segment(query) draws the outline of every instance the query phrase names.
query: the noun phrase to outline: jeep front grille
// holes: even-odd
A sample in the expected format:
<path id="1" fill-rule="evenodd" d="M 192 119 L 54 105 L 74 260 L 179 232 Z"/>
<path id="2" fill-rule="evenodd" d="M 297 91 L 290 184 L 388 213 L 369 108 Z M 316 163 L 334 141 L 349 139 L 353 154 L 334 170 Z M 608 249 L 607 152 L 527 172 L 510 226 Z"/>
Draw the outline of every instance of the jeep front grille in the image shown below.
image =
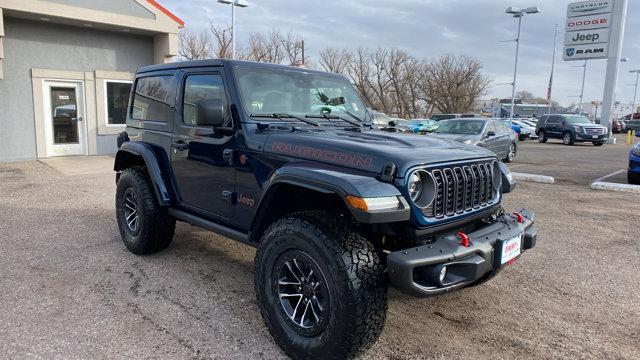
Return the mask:
<path id="1" fill-rule="evenodd" d="M 435 193 L 433 203 L 422 211 L 426 217 L 441 219 L 467 213 L 488 207 L 496 203 L 498 193 L 494 190 L 493 177 L 493 160 L 471 164 L 463 164 L 440 168 L 426 169 L 433 177 L 435 185 Z"/>

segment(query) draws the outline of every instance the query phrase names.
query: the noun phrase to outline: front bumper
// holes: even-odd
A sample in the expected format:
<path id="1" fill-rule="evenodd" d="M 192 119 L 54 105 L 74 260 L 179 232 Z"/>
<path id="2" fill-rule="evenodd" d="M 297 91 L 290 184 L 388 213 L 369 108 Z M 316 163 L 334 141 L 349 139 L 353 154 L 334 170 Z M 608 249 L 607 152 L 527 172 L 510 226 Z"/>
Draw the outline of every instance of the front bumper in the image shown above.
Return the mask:
<path id="1" fill-rule="evenodd" d="M 533 226 L 534 220 L 534 213 L 526 208 L 518 211 L 523 217 L 523 222 L 519 223 L 514 215 L 503 215 L 495 221 L 473 232 L 466 234 L 469 239 L 469 246 L 463 246 L 455 231 L 442 236 L 432 243 L 417 247 L 389 253 L 387 257 L 387 263 L 389 278 L 392 285 L 410 294 L 423 297 L 435 295 L 472 284 L 491 272 L 495 272 L 501 269 L 499 249 L 504 241 L 522 235 L 521 253 L 535 246 L 537 238 L 537 232 Z M 446 266 L 447 274 L 444 280 L 440 282 L 437 275 L 442 266 Z"/>
<path id="2" fill-rule="evenodd" d="M 594 135 L 589 135 L 586 134 L 576 133 L 575 140 L 576 141 L 580 142 L 605 141 L 609 138 L 607 134 L 597 135 L 596 134 L 594 138 Z"/>

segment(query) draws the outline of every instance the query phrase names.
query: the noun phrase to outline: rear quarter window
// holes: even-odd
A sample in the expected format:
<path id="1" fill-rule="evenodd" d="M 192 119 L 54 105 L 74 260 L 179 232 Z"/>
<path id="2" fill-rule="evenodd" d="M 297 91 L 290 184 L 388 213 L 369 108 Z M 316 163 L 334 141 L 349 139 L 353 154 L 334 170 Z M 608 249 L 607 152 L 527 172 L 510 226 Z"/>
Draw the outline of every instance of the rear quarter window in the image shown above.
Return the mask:
<path id="1" fill-rule="evenodd" d="M 137 79 L 135 87 L 131 116 L 133 120 L 162 122 L 164 123 L 168 122 L 170 114 L 170 107 L 167 103 L 167 98 L 169 95 L 171 84 L 173 80 L 173 76 L 169 75 L 164 75 L 160 76 L 152 76 Z"/>

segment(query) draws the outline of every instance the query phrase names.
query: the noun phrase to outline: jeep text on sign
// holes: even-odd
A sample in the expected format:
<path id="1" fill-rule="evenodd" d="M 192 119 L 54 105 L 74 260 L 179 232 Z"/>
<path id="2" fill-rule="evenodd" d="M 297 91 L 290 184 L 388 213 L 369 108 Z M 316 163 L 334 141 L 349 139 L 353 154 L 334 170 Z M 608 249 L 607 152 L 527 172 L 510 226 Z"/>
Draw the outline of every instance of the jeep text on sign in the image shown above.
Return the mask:
<path id="1" fill-rule="evenodd" d="M 598 43 L 600 44 L 580 45 L 565 45 L 563 52 L 563 57 L 565 61 L 579 60 L 592 59 L 603 59 L 607 58 L 608 52 L 608 43 Z"/>
<path id="2" fill-rule="evenodd" d="M 582 1 L 570 3 L 567 8 L 567 17 L 571 18 L 572 17 L 610 13 L 613 11 L 614 0 L 591 0 L 587 1 Z"/>
<path id="3" fill-rule="evenodd" d="M 610 26 L 612 15 L 610 14 L 602 14 L 600 15 L 588 16 L 569 18 L 566 21 L 565 31 L 574 31 L 594 29 L 609 28 Z"/>
<path id="4" fill-rule="evenodd" d="M 609 29 L 597 29 L 593 30 L 588 30 L 568 32 L 565 33 L 564 42 L 565 45 L 580 45 L 585 44 L 604 43 L 608 43 L 609 39 Z"/>

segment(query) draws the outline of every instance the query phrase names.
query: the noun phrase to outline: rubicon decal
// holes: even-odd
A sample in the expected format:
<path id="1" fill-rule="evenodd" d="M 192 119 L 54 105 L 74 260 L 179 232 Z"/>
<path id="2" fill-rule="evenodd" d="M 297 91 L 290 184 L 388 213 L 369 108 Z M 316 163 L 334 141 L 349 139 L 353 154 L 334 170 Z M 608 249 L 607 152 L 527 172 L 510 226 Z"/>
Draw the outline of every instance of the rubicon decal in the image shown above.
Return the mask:
<path id="1" fill-rule="evenodd" d="M 372 158 L 356 154 L 327 150 L 321 149 L 299 145 L 279 142 L 273 142 L 271 147 L 273 151 L 279 153 L 299 156 L 324 161 L 344 164 L 366 169 L 370 168 L 373 162 Z"/>

